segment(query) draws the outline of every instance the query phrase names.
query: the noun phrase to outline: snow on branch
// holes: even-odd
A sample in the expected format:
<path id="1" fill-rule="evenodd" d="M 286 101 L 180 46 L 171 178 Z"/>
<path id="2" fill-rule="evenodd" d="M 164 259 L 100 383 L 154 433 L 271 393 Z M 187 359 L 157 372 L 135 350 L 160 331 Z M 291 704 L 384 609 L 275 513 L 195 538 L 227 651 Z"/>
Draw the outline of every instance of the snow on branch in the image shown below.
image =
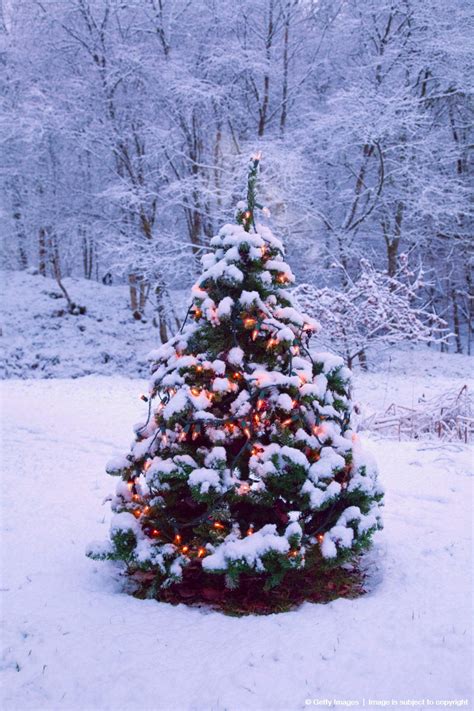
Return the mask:
<path id="1" fill-rule="evenodd" d="M 434 313 L 424 304 L 419 304 L 418 292 L 424 284 L 422 270 L 415 274 L 408 269 L 406 259 L 402 259 L 402 271 L 395 277 L 375 269 L 366 259 L 360 261 L 361 270 L 357 280 L 348 282 L 344 289 L 326 288 L 319 289 L 309 284 L 300 284 L 293 293 L 304 310 L 321 323 L 321 333 L 318 337 L 325 345 L 336 349 L 344 356 L 350 368 L 358 357 L 363 366 L 366 361 L 366 349 L 374 344 L 388 346 L 401 342 L 434 343 L 446 342 L 449 337 L 446 322 Z"/>

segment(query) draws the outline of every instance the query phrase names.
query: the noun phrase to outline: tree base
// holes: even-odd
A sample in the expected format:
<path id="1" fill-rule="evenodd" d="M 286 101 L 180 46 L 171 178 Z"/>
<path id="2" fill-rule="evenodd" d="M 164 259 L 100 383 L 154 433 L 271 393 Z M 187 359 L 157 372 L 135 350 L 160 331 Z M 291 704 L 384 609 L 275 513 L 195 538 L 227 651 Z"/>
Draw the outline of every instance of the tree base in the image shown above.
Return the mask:
<path id="1" fill-rule="evenodd" d="M 265 581 L 259 576 L 246 576 L 242 575 L 238 589 L 233 590 L 226 587 L 224 576 L 204 574 L 200 566 L 195 568 L 189 567 L 184 573 L 182 582 L 164 588 L 156 589 L 153 574 L 132 575 L 131 579 L 137 587 L 132 594 L 141 599 L 150 598 L 176 605 L 181 603 L 193 606 L 206 606 L 229 615 L 240 616 L 251 614 L 263 615 L 288 611 L 306 602 L 324 604 L 339 598 L 357 598 L 367 592 L 365 584 L 366 576 L 360 565 L 360 560 L 353 560 L 349 566 L 325 569 L 307 568 L 303 570 L 289 572 L 278 586 L 269 590 L 264 590 Z"/>

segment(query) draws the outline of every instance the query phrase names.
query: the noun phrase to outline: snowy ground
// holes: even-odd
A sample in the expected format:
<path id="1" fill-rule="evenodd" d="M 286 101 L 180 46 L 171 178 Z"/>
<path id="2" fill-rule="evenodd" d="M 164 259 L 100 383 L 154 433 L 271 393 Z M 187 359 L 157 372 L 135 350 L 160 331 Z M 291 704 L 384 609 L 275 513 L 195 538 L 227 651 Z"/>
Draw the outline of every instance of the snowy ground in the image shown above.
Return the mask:
<path id="1" fill-rule="evenodd" d="M 471 696 L 470 515 L 472 459 L 467 446 L 434 442 L 397 442 L 374 438 L 367 443 L 379 462 L 386 491 L 385 530 L 379 533 L 371 558 L 371 592 L 358 600 L 339 600 L 324 606 L 307 604 L 293 612 L 260 618 L 230 618 L 216 612 L 137 600 L 123 594 L 110 566 L 84 558 L 86 543 L 106 536 L 109 507 L 100 504 L 115 482 L 103 474 L 104 461 L 127 446 L 143 404 L 138 399 L 144 383 L 119 377 L 89 377 L 73 380 L 6 381 L 2 384 L 4 408 L 2 539 L 3 708 L 9 711 L 126 711 L 215 711 L 288 710 L 326 706 L 328 700 L 385 701 L 385 709 L 402 700 L 460 702 Z M 417 387 L 444 390 L 444 377 L 452 384 L 465 379 L 467 360 L 446 357 L 434 379 L 422 370 L 439 367 L 418 359 L 410 376 L 409 362 L 389 374 L 371 374 L 358 379 L 357 396 L 378 404 L 388 379 L 392 379 L 386 405 L 396 397 L 418 397 Z"/>
<path id="2" fill-rule="evenodd" d="M 473 358 L 462 354 L 444 354 L 436 350 L 421 346 L 402 349 L 391 349 L 372 356 L 369 372 L 354 371 L 354 398 L 358 401 L 366 415 L 374 411 L 384 412 L 392 403 L 415 409 L 423 402 L 452 389 L 459 391 L 466 383 L 472 391 L 474 384 Z"/>
<path id="3" fill-rule="evenodd" d="M 385 701 L 385 708 L 395 708 L 397 700 L 460 702 L 470 697 L 470 536 L 471 452 L 467 446 L 436 442 L 397 442 L 373 437 L 368 443 L 379 462 L 386 490 L 385 530 L 378 535 L 370 560 L 370 593 L 357 601 L 340 600 L 325 606 L 307 604 L 294 612 L 263 618 L 230 618 L 214 612 L 136 600 L 124 594 L 112 567 L 86 559 L 83 552 L 89 540 L 106 538 L 109 513 L 100 503 L 115 483 L 103 473 L 105 460 L 126 449 L 143 406 L 138 395 L 147 389 L 144 381 L 126 379 L 146 372 L 146 353 L 158 344 L 156 328 L 131 320 L 126 288 L 79 280 L 65 280 L 73 299 L 89 308 L 85 317 L 54 315 L 65 304 L 54 281 L 16 273 L 4 275 L 7 305 L 2 327 L 6 381 L 2 385 L 3 418 L 2 607 L 4 629 L 1 659 L 3 708 L 13 711 L 127 711 L 214 711 L 289 710 L 330 705 L 328 701 Z M 465 356 L 444 355 L 426 348 L 385 353 L 372 359 L 370 373 L 356 373 L 354 394 L 365 414 L 386 409 L 393 402 L 407 407 L 469 382 L 472 361 Z"/>
<path id="4" fill-rule="evenodd" d="M 84 279 L 65 278 L 64 284 L 74 302 L 87 308 L 86 314 L 78 316 L 67 314 L 59 315 L 68 305 L 57 284 L 53 279 L 21 272 L 0 272 L 2 308 L 0 371 L 6 378 L 74 378 L 91 374 L 120 374 L 132 377 L 145 376 L 148 371 L 147 354 L 159 345 L 158 329 L 152 326 L 153 306 L 150 300 L 147 306 L 147 323 L 134 320 L 130 311 L 128 287 L 121 285 L 106 286 L 101 283 Z M 179 314 L 185 312 L 186 292 L 172 292 L 173 303 Z"/>

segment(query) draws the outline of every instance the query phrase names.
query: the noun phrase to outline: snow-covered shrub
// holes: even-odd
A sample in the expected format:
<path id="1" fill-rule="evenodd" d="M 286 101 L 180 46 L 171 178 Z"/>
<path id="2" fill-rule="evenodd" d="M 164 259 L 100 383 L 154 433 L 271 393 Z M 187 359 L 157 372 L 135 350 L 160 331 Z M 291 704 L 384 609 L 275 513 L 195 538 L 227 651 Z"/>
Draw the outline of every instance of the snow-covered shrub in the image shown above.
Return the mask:
<path id="1" fill-rule="evenodd" d="M 401 342 L 433 343 L 446 339 L 446 323 L 425 305 L 418 302 L 418 291 L 423 284 L 421 271 L 417 276 L 408 270 L 405 256 L 402 260 L 403 272 L 396 277 L 390 276 L 385 272 L 378 271 L 366 260 L 361 260 L 359 277 L 354 281 L 349 280 L 345 289 L 326 288 L 321 289 L 309 284 L 302 284 L 295 288 L 294 295 L 302 308 L 321 323 L 320 342 L 326 347 L 330 347 L 340 352 L 350 368 L 358 357 L 362 365 L 366 366 L 366 351 L 369 346 L 376 344 L 389 346 Z"/>

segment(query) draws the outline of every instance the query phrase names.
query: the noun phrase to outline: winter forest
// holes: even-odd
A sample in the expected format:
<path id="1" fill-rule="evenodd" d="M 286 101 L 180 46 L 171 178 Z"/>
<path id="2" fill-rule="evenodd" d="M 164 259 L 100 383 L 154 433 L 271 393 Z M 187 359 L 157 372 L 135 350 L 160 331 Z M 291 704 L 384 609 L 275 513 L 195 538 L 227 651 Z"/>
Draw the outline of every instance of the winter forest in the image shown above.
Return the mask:
<path id="1" fill-rule="evenodd" d="M 292 711 L 309 708 L 472 708 L 472 505 L 474 413 L 472 366 L 474 307 L 472 232 L 472 100 L 474 5 L 466 0 L 0 0 L 0 284 L 2 307 L 0 327 L 0 454 L 3 489 L 0 506 L 0 706 L 7 711 Z"/>
<path id="2" fill-rule="evenodd" d="M 438 347 L 470 353 L 472 318 L 468 149 L 472 116 L 469 89 L 472 27 L 470 3 L 454 0 L 341 0 L 259 0 L 231 2 L 200 0 L 67 0 L 5 0 L 2 13 L 2 228 L 7 269 L 37 269 L 40 273 L 130 284 L 130 308 L 139 314 L 150 300 L 164 341 L 175 326 L 169 314 L 170 290 L 190 286 L 199 272 L 199 259 L 220 224 L 229 218 L 242 192 L 247 161 L 253 150 L 262 150 L 261 197 L 270 210 L 273 227 L 284 237 L 298 280 L 322 292 L 328 307 L 363 290 L 368 277 L 378 280 L 382 294 L 390 276 L 410 290 L 410 303 L 424 311 L 423 321 L 442 319 L 451 336 Z"/>

